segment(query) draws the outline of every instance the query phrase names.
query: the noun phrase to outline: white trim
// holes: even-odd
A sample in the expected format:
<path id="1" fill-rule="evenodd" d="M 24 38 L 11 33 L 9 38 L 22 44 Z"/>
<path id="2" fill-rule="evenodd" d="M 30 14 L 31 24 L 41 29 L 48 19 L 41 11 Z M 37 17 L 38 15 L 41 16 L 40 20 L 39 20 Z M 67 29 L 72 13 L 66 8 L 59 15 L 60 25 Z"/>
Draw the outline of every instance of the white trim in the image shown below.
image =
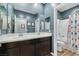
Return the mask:
<path id="1" fill-rule="evenodd" d="M 56 38 L 57 34 L 56 36 L 57 30 L 57 11 L 54 5 L 54 56 L 57 56 L 57 36 Z"/>

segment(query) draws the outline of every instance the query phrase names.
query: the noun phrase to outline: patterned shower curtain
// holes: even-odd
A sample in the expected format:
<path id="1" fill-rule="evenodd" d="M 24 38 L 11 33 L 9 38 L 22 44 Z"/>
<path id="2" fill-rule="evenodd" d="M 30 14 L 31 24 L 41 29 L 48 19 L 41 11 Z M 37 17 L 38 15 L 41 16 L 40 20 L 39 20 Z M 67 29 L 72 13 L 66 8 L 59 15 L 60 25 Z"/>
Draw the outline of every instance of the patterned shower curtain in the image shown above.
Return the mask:
<path id="1" fill-rule="evenodd" d="M 69 19 L 68 32 L 68 40 L 67 38 L 68 42 L 67 40 L 68 44 L 67 47 L 69 47 L 67 48 L 73 52 L 77 52 L 75 53 L 79 54 L 79 10 L 77 11 L 75 11 L 70 17 L 69 15 Z"/>

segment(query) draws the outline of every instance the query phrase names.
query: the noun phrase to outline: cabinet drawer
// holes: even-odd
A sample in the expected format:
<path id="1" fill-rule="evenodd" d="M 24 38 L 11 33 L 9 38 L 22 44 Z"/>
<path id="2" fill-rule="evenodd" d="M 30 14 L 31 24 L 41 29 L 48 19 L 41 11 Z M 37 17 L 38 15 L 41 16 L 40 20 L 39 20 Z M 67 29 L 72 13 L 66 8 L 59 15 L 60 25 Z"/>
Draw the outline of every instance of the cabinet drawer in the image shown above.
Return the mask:
<path id="1" fill-rule="evenodd" d="M 33 40 L 27 40 L 29 41 L 25 40 L 27 41 L 21 41 L 8 43 L 5 44 L 7 48 L 11 48 L 18 47 L 25 45 L 33 44 Z"/>
<path id="2" fill-rule="evenodd" d="M 5 44 L 7 48 L 13 48 L 18 46 L 18 43 L 12 43 L 14 42 Z"/>
<path id="3" fill-rule="evenodd" d="M 6 51 L 8 51 L 8 55 L 11 56 L 19 56 L 20 54 L 19 48 L 11 48 Z"/>
<path id="4" fill-rule="evenodd" d="M 21 46 L 29 45 L 34 43 L 34 40 L 25 40 L 27 41 L 22 41 L 18 42 L 18 45 Z"/>

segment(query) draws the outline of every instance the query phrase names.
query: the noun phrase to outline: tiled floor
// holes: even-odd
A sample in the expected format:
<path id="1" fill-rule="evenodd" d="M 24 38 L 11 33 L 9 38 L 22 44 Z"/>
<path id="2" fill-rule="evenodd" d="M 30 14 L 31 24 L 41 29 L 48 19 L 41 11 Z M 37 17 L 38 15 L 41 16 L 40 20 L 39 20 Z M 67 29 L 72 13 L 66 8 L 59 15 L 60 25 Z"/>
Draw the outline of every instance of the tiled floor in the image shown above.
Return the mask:
<path id="1" fill-rule="evenodd" d="M 49 54 L 45 56 L 53 56 L 53 53 L 51 52 L 49 53 L 47 53 Z"/>
<path id="2" fill-rule="evenodd" d="M 79 55 L 77 55 L 77 54 L 70 51 L 66 49 L 62 49 L 64 50 L 62 52 L 58 52 L 57 55 L 59 56 L 79 56 Z"/>
<path id="3" fill-rule="evenodd" d="M 54 56 L 50 54 L 49 54 L 46 56 Z"/>

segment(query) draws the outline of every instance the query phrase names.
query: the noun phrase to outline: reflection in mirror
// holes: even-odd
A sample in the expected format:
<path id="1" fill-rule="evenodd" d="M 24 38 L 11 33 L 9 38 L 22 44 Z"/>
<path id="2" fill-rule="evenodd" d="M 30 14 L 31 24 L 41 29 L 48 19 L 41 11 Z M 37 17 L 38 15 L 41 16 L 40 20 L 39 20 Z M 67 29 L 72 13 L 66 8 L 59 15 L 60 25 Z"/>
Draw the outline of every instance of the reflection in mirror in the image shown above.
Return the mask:
<path id="1" fill-rule="evenodd" d="M 4 3 L 2 4 L 0 4 L 0 35 L 11 33 L 26 33 L 39 32 L 51 32 L 50 28 L 50 24 L 51 20 L 50 22 L 50 17 L 45 18 L 44 15 L 45 14 L 41 14 L 41 16 L 39 13 L 33 14 L 26 11 L 18 10 L 15 8 L 16 7 L 12 5 L 14 4 L 9 4 L 5 3 L 7 4 Z"/>
<path id="2" fill-rule="evenodd" d="M 0 36 L 1 34 L 2 25 L 3 21 L 1 17 L 1 13 L 0 16 Z"/>
<path id="3" fill-rule="evenodd" d="M 51 32 L 50 29 L 50 17 L 47 17 L 45 20 L 45 32 Z"/>
<path id="4" fill-rule="evenodd" d="M 40 22 L 40 30 L 41 32 L 45 32 L 44 25 L 45 27 L 45 22 L 46 21 L 42 20 Z"/>
<path id="5" fill-rule="evenodd" d="M 16 18 L 15 16 L 15 33 L 26 33 L 27 32 L 27 28 L 26 23 L 27 25 L 27 20 L 26 20 L 23 18 Z"/>
<path id="6" fill-rule="evenodd" d="M 32 23 L 32 26 L 34 26 L 34 23 Z"/>
<path id="7" fill-rule="evenodd" d="M 36 14 L 33 14 L 19 10 L 14 10 L 15 18 L 15 33 L 20 33 L 20 31 L 21 27 L 20 29 L 21 25 L 21 24 L 25 24 L 25 28 L 24 31 L 21 32 L 22 34 L 22 32 L 25 33 L 30 33 L 35 32 L 35 22 Z M 23 20 L 25 22 L 20 21 Z M 18 30 L 19 32 L 17 32 Z"/>
<path id="8" fill-rule="evenodd" d="M 29 25 L 30 27 L 31 23 L 29 21 L 27 25 Z"/>
<path id="9" fill-rule="evenodd" d="M 0 34 L 3 35 L 1 34 L 6 34 L 7 32 L 7 10 L 4 5 L 5 4 L 0 4 Z"/>
<path id="10" fill-rule="evenodd" d="M 40 32 L 40 19 L 39 18 L 35 20 L 35 32 Z"/>
<path id="11" fill-rule="evenodd" d="M 51 32 L 50 27 L 51 23 L 50 25 L 51 20 L 50 22 L 50 17 L 48 17 L 44 20 L 42 20 L 38 18 L 39 19 L 35 20 L 35 32 Z"/>
<path id="12" fill-rule="evenodd" d="M 7 20 L 8 24 L 8 26 L 7 30 L 8 28 L 7 32 L 10 33 L 14 33 L 13 28 L 14 30 L 13 26 L 14 26 L 13 22 L 14 24 L 14 10 L 12 5 L 11 4 L 7 4 L 7 10 L 8 14 L 7 12 L 8 19 L 7 17 L 8 21 Z"/>

